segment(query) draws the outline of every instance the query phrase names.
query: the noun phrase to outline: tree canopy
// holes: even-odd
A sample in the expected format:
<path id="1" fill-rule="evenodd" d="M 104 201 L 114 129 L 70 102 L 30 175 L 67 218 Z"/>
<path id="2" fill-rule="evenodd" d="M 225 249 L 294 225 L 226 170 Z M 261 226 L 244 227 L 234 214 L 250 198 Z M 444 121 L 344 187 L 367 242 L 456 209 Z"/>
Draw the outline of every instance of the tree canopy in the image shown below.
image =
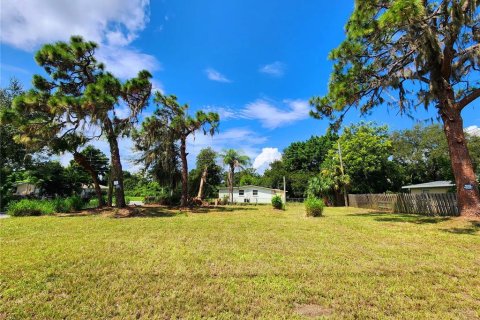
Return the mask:
<path id="1" fill-rule="evenodd" d="M 94 137 L 86 134 L 88 128 L 95 126 L 101 128 L 101 135 L 106 137 L 110 147 L 112 170 L 111 180 L 115 180 L 116 203 L 118 207 L 126 206 L 123 187 L 123 173 L 117 139 L 121 135 L 127 135 L 138 115 L 147 105 L 151 90 L 150 73 L 144 70 L 139 72 L 137 76 L 122 83 L 110 73 L 105 71 L 103 63 L 98 63 L 95 57 L 97 46 L 94 42 L 84 41 L 80 36 L 72 36 L 69 42 L 59 42 L 44 45 L 35 55 L 35 59 L 48 75 L 48 79 L 40 75 L 33 75 L 33 89 L 15 99 L 14 104 L 17 115 L 16 123 L 22 128 L 17 140 L 26 145 L 35 146 L 45 145 L 58 152 L 69 151 L 81 157 L 77 149 Z M 121 105 L 128 109 L 128 117 L 117 117 L 116 109 Z"/>

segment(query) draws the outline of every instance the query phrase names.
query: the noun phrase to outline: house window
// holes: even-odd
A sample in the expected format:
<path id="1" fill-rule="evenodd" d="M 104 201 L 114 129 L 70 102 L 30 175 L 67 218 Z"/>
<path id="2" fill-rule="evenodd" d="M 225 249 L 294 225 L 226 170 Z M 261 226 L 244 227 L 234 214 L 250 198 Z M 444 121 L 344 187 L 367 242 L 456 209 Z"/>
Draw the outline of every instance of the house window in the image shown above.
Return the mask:
<path id="1" fill-rule="evenodd" d="M 253 190 L 253 196 L 258 196 L 258 190 Z"/>
<path id="2" fill-rule="evenodd" d="M 244 196 L 244 190 L 239 190 L 239 196 Z"/>

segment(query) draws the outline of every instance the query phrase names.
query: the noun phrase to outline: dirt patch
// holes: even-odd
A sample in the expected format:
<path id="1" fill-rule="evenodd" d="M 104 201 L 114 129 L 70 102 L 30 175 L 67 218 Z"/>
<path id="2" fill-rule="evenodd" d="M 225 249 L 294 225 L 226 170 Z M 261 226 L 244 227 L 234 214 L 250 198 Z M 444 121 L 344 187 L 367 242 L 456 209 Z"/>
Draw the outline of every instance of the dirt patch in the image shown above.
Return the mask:
<path id="1" fill-rule="evenodd" d="M 296 304 L 294 309 L 296 313 L 302 316 L 307 317 L 313 318 L 323 316 L 330 316 L 333 312 L 333 310 L 319 305 L 313 304 Z"/>

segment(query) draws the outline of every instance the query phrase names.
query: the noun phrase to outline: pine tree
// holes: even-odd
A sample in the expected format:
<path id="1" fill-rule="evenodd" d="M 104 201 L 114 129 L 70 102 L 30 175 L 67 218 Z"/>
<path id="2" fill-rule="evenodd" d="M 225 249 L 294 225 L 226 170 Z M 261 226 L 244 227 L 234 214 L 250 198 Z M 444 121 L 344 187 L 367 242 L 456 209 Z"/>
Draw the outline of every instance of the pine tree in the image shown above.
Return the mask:
<path id="1" fill-rule="evenodd" d="M 480 69 L 480 16 L 478 12 L 480 2 L 475 0 L 447 0 L 443 1 L 415 0 L 356 0 L 354 11 L 346 26 L 346 40 L 329 55 L 335 62 L 329 85 L 328 95 L 321 97 L 313 97 L 310 102 L 317 108 L 311 115 L 317 118 L 329 117 L 333 122 L 333 127 L 338 128 L 346 112 L 354 106 L 364 114 L 369 113 L 376 106 L 393 106 L 399 108 L 399 112 L 413 118 L 418 107 L 430 108 L 434 107 L 437 112 L 437 117 L 443 121 L 443 130 L 447 140 L 451 162 L 457 188 L 458 204 L 461 216 L 480 216 L 480 199 L 477 180 L 475 176 L 464 133 L 461 111 L 480 96 L 480 83 L 477 77 L 472 77 Z"/>

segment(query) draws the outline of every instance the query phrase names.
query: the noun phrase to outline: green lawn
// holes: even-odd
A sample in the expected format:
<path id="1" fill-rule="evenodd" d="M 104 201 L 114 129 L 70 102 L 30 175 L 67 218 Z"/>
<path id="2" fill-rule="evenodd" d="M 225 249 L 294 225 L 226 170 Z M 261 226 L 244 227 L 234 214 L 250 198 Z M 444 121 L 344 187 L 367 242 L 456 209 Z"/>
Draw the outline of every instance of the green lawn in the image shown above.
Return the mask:
<path id="1" fill-rule="evenodd" d="M 291 205 L 286 212 L 272 210 L 270 206 L 242 207 L 214 212 L 182 213 L 161 209 L 135 210 L 134 217 L 124 218 L 102 215 L 14 218 L 0 219 L 0 319 L 127 319 L 204 318 L 298 318 L 316 316 L 328 318 L 473 319 L 480 317 L 480 223 L 465 220 L 375 213 L 360 209 L 327 208 L 323 218 L 304 218 L 303 205 Z"/>

